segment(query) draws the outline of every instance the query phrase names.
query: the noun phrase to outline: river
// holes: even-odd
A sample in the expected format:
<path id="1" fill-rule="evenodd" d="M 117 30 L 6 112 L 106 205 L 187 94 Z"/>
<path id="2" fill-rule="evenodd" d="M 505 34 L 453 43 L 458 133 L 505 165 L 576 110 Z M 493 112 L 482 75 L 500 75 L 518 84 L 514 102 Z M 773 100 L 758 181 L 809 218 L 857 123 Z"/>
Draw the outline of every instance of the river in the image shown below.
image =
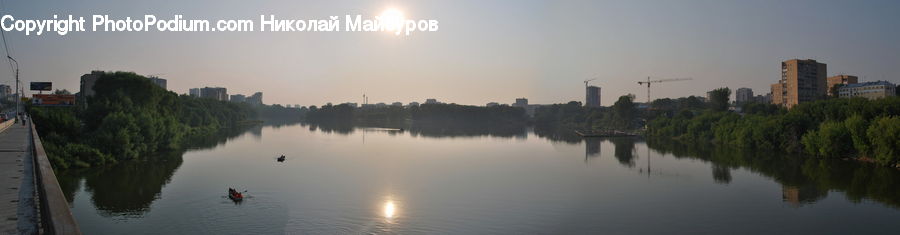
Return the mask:
<path id="1" fill-rule="evenodd" d="M 638 138 L 578 138 L 563 134 L 545 134 L 525 127 L 499 130 L 469 130 L 446 127 L 399 129 L 349 127 L 332 128 L 303 124 L 261 126 L 212 138 L 196 140 L 193 148 L 114 166 L 59 173 L 59 178 L 75 217 L 85 234 L 337 234 L 361 233 L 516 234 L 652 233 L 663 234 L 730 233 L 899 234 L 900 226 L 900 170 L 841 160 L 822 160 L 764 152 L 751 152 L 649 141 Z M 234 203 L 225 196 L 229 186 L 246 192 L 244 202 Z M 282 153 L 288 158 L 283 162 L 275 161 Z"/>

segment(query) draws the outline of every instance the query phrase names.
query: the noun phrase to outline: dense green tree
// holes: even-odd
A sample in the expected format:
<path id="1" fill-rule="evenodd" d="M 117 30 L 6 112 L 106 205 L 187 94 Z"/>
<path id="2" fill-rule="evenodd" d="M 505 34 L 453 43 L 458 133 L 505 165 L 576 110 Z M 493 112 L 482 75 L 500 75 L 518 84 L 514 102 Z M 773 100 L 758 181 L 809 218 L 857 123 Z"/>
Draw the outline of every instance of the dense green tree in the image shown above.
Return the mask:
<path id="1" fill-rule="evenodd" d="M 729 99 L 731 94 L 731 90 L 726 87 L 724 88 L 718 88 L 710 91 L 710 99 L 709 101 L 712 109 L 716 111 L 727 111 L 729 104 Z"/>
<path id="2" fill-rule="evenodd" d="M 891 117 L 881 117 L 873 120 L 872 124 L 868 129 L 867 134 L 872 147 L 873 154 L 876 161 L 883 164 L 896 164 L 900 158 L 900 116 L 893 116 Z"/>
<path id="3" fill-rule="evenodd" d="M 852 139 L 850 133 L 842 122 L 829 121 L 821 124 L 817 130 L 812 130 L 801 138 L 808 154 L 828 157 L 841 157 L 848 156 L 853 150 Z"/>
<path id="4" fill-rule="evenodd" d="M 635 97 L 631 94 L 627 95 L 621 96 L 617 100 L 612 107 L 613 112 L 614 116 L 614 126 L 620 129 L 630 129 L 632 126 L 636 117 L 636 107 L 633 101 Z"/>
<path id="5" fill-rule="evenodd" d="M 859 114 L 855 114 L 849 118 L 844 121 L 844 125 L 849 133 L 851 139 L 853 143 L 853 147 L 860 155 L 867 156 L 871 155 L 871 145 L 868 138 L 867 133 L 869 125 L 868 121 Z"/>
<path id="6" fill-rule="evenodd" d="M 222 129 L 236 127 L 256 116 L 255 112 L 247 106 L 226 102 L 178 95 L 157 86 L 145 77 L 129 72 L 111 72 L 102 74 L 93 88 L 96 94 L 87 98 L 86 108 L 62 107 L 27 107 L 49 155 L 56 168 L 100 166 L 124 160 L 141 158 L 157 152 L 178 149 L 186 136 L 207 135 Z"/>
<path id="7" fill-rule="evenodd" d="M 898 152 L 895 146 L 900 146 L 900 121 L 900 97 L 890 97 L 881 99 L 870 100 L 862 98 L 852 98 L 830 99 L 798 104 L 789 111 L 764 104 L 745 106 L 746 111 L 743 116 L 728 112 L 704 112 L 699 115 L 690 115 L 684 111 L 672 117 L 662 116 L 650 121 L 648 125 L 647 136 L 669 138 L 690 143 L 703 143 L 708 142 L 744 148 L 758 148 L 778 150 L 790 152 L 803 152 L 822 157 L 872 157 L 882 164 L 896 164 L 900 159 L 895 156 Z"/>

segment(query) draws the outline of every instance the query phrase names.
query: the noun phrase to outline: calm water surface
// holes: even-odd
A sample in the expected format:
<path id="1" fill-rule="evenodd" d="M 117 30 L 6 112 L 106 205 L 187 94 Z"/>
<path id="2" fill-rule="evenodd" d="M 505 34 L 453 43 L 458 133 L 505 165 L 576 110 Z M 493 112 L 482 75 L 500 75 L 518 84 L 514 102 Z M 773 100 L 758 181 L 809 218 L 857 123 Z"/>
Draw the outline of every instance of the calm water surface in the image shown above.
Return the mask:
<path id="1" fill-rule="evenodd" d="M 482 234 L 487 233 L 540 234 L 607 233 L 773 233 L 898 234 L 900 230 L 900 174 L 897 170 L 839 161 L 824 161 L 793 157 L 654 142 L 628 138 L 586 139 L 540 134 L 530 130 L 470 131 L 444 130 L 439 127 L 408 131 L 373 128 L 328 129 L 305 125 L 259 127 L 210 140 L 199 140 L 196 149 L 167 154 L 150 161 L 125 163 L 113 167 L 60 174 L 60 180 L 71 201 L 72 211 L 85 234 L 290 234 L 399 233 Z M 244 202 L 235 204 L 225 196 L 228 186 L 247 191 Z M 284 153 L 288 160 L 279 164 L 274 159 Z"/>

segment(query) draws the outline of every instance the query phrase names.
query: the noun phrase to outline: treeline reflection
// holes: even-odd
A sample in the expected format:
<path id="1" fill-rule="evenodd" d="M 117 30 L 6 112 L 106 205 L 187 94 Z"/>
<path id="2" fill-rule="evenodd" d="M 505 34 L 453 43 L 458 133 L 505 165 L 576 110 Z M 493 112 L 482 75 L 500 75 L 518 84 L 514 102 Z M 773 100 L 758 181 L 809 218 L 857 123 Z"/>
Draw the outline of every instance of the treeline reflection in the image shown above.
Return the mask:
<path id="1" fill-rule="evenodd" d="M 711 145 L 690 145 L 672 141 L 651 139 L 646 142 L 650 148 L 662 154 L 669 154 L 677 158 L 696 159 L 710 163 L 712 167 L 713 177 L 716 182 L 726 183 L 730 182 L 732 177 L 730 172 L 732 169 L 743 168 L 766 176 L 782 185 L 782 200 L 794 206 L 801 206 L 809 203 L 813 203 L 826 197 L 830 191 L 837 191 L 844 192 L 848 199 L 854 202 L 860 202 L 866 199 L 870 199 L 900 209 L 900 171 L 895 169 L 871 164 L 835 159 L 823 159 L 806 156 L 789 155 L 767 151 L 758 151 L 710 146 Z"/>
<path id="2" fill-rule="evenodd" d="M 527 125 L 521 124 L 497 125 L 486 125 L 467 123 L 441 122 L 441 124 L 421 123 L 378 123 L 368 124 L 364 123 L 356 125 L 338 122 L 319 122 L 300 124 L 312 131 L 316 131 L 324 133 L 346 135 L 353 134 L 358 131 L 383 131 L 393 135 L 397 134 L 408 133 L 415 137 L 419 136 L 433 138 L 454 138 L 477 137 L 483 136 L 507 138 L 526 138 L 529 130 Z"/>
<path id="3" fill-rule="evenodd" d="M 657 154 L 671 155 L 677 158 L 700 160 L 709 164 L 712 179 L 717 183 L 728 184 L 733 180 L 732 170 L 743 168 L 763 175 L 782 185 L 782 199 L 793 206 L 800 206 L 826 198 L 830 190 L 844 192 L 849 199 L 855 202 L 870 199 L 895 207 L 900 207 L 900 170 L 858 162 L 833 159 L 824 159 L 767 151 L 759 151 L 721 147 L 713 145 L 691 145 L 669 140 L 633 138 L 582 138 L 570 130 L 535 127 L 531 129 L 525 125 L 511 126 L 474 126 L 463 123 L 458 125 L 407 125 L 400 123 L 387 127 L 396 129 L 407 128 L 397 134 L 407 130 L 412 135 L 438 138 L 487 136 L 509 138 L 525 138 L 530 130 L 540 138 L 559 143 L 574 145 L 583 144 L 585 148 L 585 161 L 600 157 L 602 143 L 608 141 L 614 146 L 613 156 L 621 166 L 629 168 L 641 167 L 640 172 L 650 174 L 651 170 L 650 162 L 638 164 L 635 160 L 639 157 L 636 148 L 637 144 L 646 142 L 647 146 Z M 351 134 L 357 129 L 351 125 L 327 125 L 306 123 L 310 130 L 342 134 Z"/>
<path id="4" fill-rule="evenodd" d="M 527 138 L 529 133 L 552 142 L 561 143 L 574 146 L 584 144 L 585 161 L 602 157 L 604 142 L 610 142 L 613 156 L 621 167 L 635 168 L 650 175 L 650 151 L 657 155 L 665 155 L 680 159 L 695 159 L 709 164 L 712 179 L 717 183 L 727 184 L 733 181 L 732 170 L 743 168 L 767 177 L 782 185 L 782 200 L 793 206 L 800 206 L 826 198 L 831 190 L 844 192 L 849 199 L 856 202 L 868 199 L 894 207 L 900 207 L 900 170 L 850 161 L 819 159 L 802 156 L 793 156 L 770 152 L 723 148 L 710 145 L 688 145 L 677 142 L 653 139 L 631 138 L 582 138 L 569 131 L 560 130 L 532 129 L 524 125 L 505 125 L 482 126 L 444 124 L 434 125 L 397 123 L 392 125 L 349 125 L 322 122 L 300 124 L 311 131 L 347 135 L 360 131 L 379 131 L 394 135 L 420 136 L 430 138 L 465 138 L 485 136 L 503 138 Z M 59 172 L 58 178 L 64 193 L 71 204 L 77 192 L 83 189 L 91 195 L 91 201 L 103 216 L 139 216 L 146 213 L 151 204 L 161 196 L 161 191 L 182 164 L 182 156 L 185 150 L 175 152 L 163 153 L 156 157 L 140 161 L 122 162 L 112 166 Z M 191 140 L 190 149 L 213 148 L 245 134 L 260 139 L 263 127 L 279 128 L 298 124 L 297 122 L 273 122 L 245 128 L 225 131 L 217 135 L 198 137 Z M 646 156 L 636 150 L 643 144 L 648 146 Z M 644 163 L 644 155 L 648 161 Z"/>
<path id="5" fill-rule="evenodd" d="M 68 201 L 72 203 L 78 191 L 82 188 L 91 195 L 91 201 L 102 216 L 112 217 L 117 216 L 136 217 L 146 213 L 152 203 L 160 198 L 163 187 L 170 182 L 173 175 L 183 162 L 182 155 L 188 150 L 213 148 L 223 144 L 246 133 L 256 137 L 260 137 L 262 128 L 270 126 L 278 128 L 292 123 L 280 122 L 268 123 L 241 128 L 224 130 L 214 135 L 196 136 L 190 139 L 186 149 L 175 151 L 160 153 L 156 156 L 143 158 L 139 160 L 122 162 L 107 166 L 56 172 L 62 190 Z"/>

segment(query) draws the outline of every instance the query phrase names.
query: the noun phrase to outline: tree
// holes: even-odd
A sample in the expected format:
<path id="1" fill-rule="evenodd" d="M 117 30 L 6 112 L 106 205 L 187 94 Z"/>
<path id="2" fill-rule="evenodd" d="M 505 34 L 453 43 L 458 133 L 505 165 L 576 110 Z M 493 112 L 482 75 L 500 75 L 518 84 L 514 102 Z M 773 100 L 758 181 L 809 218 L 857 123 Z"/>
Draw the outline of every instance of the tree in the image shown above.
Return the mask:
<path id="1" fill-rule="evenodd" d="M 729 88 L 725 87 L 724 88 L 720 88 L 710 91 L 710 100 L 711 108 L 716 111 L 727 111 L 729 104 L 729 99 L 731 92 Z"/>
<path id="2" fill-rule="evenodd" d="M 629 95 L 620 96 L 618 100 L 614 104 L 612 108 L 615 116 L 614 119 L 614 126 L 625 129 L 629 129 L 632 122 L 635 117 L 635 106 L 633 102 L 634 96 L 633 94 L 627 94 Z"/>
<path id="3" fill-rule="evenodd" d="M 897 163 L 900 158 L 900 116 L 895 116 L 891 117 L 882 117 L 874 119 L 867 132 L 872 147 L 872 151 L 876 162 L 883 164 L 892 164 Z"/>
<path id="4" fill-rule="evenodd" d="M 871 155 L 871 146 L 868 139 L 867 134 L 867 130 L 869 126 L 868 120 L 864 119 L 861 115 L 857 114 L 845 120 L 844 121 L 844 125 L 847 129 L 852 140 L 854 149 L 860 154 L 866 156 Z"/>
<path id="5" fill-rule="evenodd" d="M 683 97 L 678 99 L 679 107 L 679 109 L 688 110 L 697 110 L 705 108 L 705 106 L 704 102 L 700 100 L 701 99 L 696 96 L 691 96 L 687 97 Z"/>
<path id="6" fill-rule="evenodd" d="M 853 152 L 853 148 L 852 141 L 851 134 L 842 122 L 835 122 L 829 121 L 821 124 L 818 130 L 811 131 L 802 137 L 802 141 L 808 153 L 820 156 L 829 157 L 843 157 Z"/>
<path id="7" fill-rule="evenodd" d="M 119 160 L 135 159 L 144 156 L 156 156 L 158 152 L 177 149 L 186 136 L 199 136 L 213 134 L 224 128 L 236 127 L 256 115 L 254 110 L 244 105 L 208 99 L 200 99 L 188 96 L 180 96 L 157 86 L 145 77 L 129 72 L 103 73 L 94 87 L 95 95 L 87 99 L 87 109 L 70 107 L 48 107 L 28 106 L 29 112 L 43 138 L 47 152 L 56 168 L 81 167 L 91 167 L 113 163 Z M 58 89 L 55 94 L 65 94 L 70 92 Z"/>

